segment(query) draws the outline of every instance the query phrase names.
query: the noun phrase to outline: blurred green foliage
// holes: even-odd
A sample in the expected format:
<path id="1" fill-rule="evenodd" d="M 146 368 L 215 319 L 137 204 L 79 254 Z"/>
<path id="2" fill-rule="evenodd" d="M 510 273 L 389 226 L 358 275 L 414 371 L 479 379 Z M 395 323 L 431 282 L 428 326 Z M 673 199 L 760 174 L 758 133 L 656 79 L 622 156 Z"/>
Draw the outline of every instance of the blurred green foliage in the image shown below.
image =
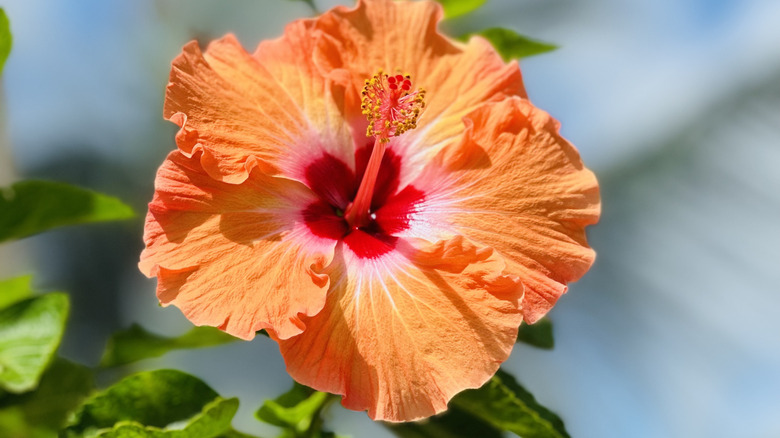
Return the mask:
<path id="1" fill-rule="evenodd" d="M 525 438 L 569 438 L 561 419 L 554 413 L 537 403 L 534 397 L 526 390 L 508 373 L 500 369 L 494 377 L 479 389 L 467 390 L 457 395 L 450 401 L 449 408 L 445 413 L 429 419 L 418 422 L 395 424 L 386 423 L 387 427 L 396 435 L 403 438 L 438 438 L 503 437 L 501 431 L 508 431 Z"/>
<path id="2" fill-rule="evenodd" d="M 236 341 L 239 339 L 213 327 L 195 327 L 183 335 L 176 337 L 165 337 L 150 332 L 135 323 L 129 329 L 115 333 L 110 339 L 104 352 L 100 365 L 104 367 L 111 367 L 129 364 L 141 360 L 161 356 L 172 350 L 199 348 L 219 345 Z"/>
<path id="3" fill-rule="evenodd" d="M 0 430 L 3 430 L 7 437 L 18 438 L 52 438 L 57 436 L 57 432 L 62 428 L 69 413 L 75 409 L 92 391 L 94 387 L 94 379 L 92 371 L 88 368 L 57 357 L 44 373 L 36 390 L 18 395 L 7 395 L 0 397 Z"/>
<path id="4" fill-rule="evenodd" d="M 3 8 L 0 8 L 0 75 L 2 73 L 5 63 L 11 51 L 12 45 L 12 35 L 10 29 L 10 22 Z"/>
<path id="5" fill-rule="evenodd" d="M 478 35 L 487 39 L 506 62 L 515 59 L 519 59 L 549 52 L 558 49 L 556 45 L 540 41 L 521 35 L 510 29 L 496 27 L 485 29 L 477 32 L 467 33 L 459 38 L 464 41 L 474 35 Z"/>
<path id="6" fill-rule="evenodd" d="M 31 296 L 33 294 L 31 285 L 32 279 L 31 275 L 17 277 L 3 280 L 0 280 L 0 309 L 2 309 Z"/>
<path id="7" fill-rule="evenodd" d="M 523 323 L 520 327 L 518 333 L 517 341 L 543 349 L 551 349 L 554 347 L 553 328 L 551 320 L 545 317 L 533 324 L 529 324 Z"/>
<path id="8" fill-rule="evenodd" d="M 67 295 L 60 293 L 52 293 L 43 296 L 22 300 L 0 311 L 0 387 L 10 392 L 17 393 L 25 392 L 35 388 L 60 343 L 64 330 L 69 308 Z"/>
<path id="9" fill-rule="evenodd" d="M 87 223 L 128 219 L 134 216 L 132 209 L 116 198 L 63 183 L 29 180 L 16 183 L 9 187 L 0 189 L 0 241 L 22 238 L 57 227 Z"/>
<path id="10" fill-rule="evenodd" d="M 322 392 L 317 391 L 295 382 L 292 389 L 273 400 L 267 400 L 255 415 L 258 420 L 282 428 L 281 438 L 323 438 L 334 437 L 335 435 L 322 429 L 323 423 L 321 414 L 328 404 L 335 400 L 336 396 Z"/>
<path id="11" fill-rule="evenodd" d="M 62 435 L 68 438 L 91 436 L 113 438 L 128 437 L 215 438 L 232 430 L 230 423 L 238 408 L 238 399 L 222 399 L 214 390 L 197 378 L 177 370 L 158 370 L 135 374 L 92 396 L 71 416 Z M 184 427 L 175 424 L 184 421 Z"/>
<path id="12" fill-rule="evenodd" d="M 484 5 L 488 0 L 436 0 L 443 5 L 445 16 L 448 19 L 465 15 L 474 11 Z"/>
<path id="13" fill-rule="evenodd" d="M 478 389 L 465 391 L 451 400 L 451 405 L 459 408 L 501 430 L 509 431 L 525 438 L 569 438 L 561 419 L 555 414 L 538 403 L 530 392 L 524 388 L 509 374 L 500 369 L 493 378 L 482 387 Z"/>
<path id="14" fill-rule="evenodd" d="M 421 421 L 402 423 L 384 423 L 386 427 L 395 435 L 402 438 L 470 438 L 474 437 L 487 438 L 500 438 L 504 436 L 501 430 L 461 409 L 451 405 L 445 413 Z"/>

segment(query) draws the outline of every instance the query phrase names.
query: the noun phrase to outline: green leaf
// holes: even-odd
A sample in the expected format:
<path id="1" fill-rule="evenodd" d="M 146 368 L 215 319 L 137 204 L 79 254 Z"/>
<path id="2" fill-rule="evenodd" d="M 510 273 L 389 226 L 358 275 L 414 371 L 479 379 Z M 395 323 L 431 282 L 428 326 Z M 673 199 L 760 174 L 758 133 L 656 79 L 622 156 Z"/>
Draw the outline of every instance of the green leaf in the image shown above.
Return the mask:
<path id="1" fill-rule="evenodd" d="M 115 198 L 88 190 L 62 183 L 30 180 L 16 183 L 7 188 L 0 189 L 0 241 L 22 238 L 56 227 L 86 223 L 126 219 L 134 217 L 132 209 Z"/>
<path id="2" fill-rule="evenodd" d="M 90 397 L 68 420 L 65 437 L 80 437 L 85 433 L 106 428 L 110 429 L 120 422 L 134 422 L 144 426 L 163 428 L 173 423 L 186 420 L 202 412 L 207 412 L 203 409 L 219 397 L 217 393 L 202 381 L 195 377 L 177 370 L 157 370 L 131 375 L 105 390 Z"/>
<path id="3" fill-rule="evenodd" d="M 146 426 L 134 421 L 123 421 L 118 423 L 111 428 L 98 431 L 95 437 L 106 438 L 212 438 L 223 437 L 227 434 L 234 432 L 231 427 L 231 422 L 238 408 L 239 403 L 237 398 L 225 399 L 218 397 L 203 407 L 202 411 L 193 417 L 182 427 L 161 428 L 150 426 Z"/>
<path id="4" fill-rule="evenodd" d="M 335 396 L 322 392 L 317 391 L 295 382 L 293 388 L 284 394 L 273 400 L 267 400 L 255 415 L 258 420 L 283 428 L 289 433 L 284 436 L 297 437 L 309 437 L 313 438 L 326 436 L 327 432 L 320 431 L 321 423 L 320 413 L 330 401 L 335 400 Z"/>
<path id="5" fill-rule="evenodd" d="M 151 333 L 134 323 L 129 329 L 114 334 L 110 339 L 100 363 L 104 367 L 112 367 L 131 363 L 148 358 L 159 357 L 172 350 L 199 348 L 224 344 L 239 340 L 213 327 L 196 327 L 178 337 L 170 338 Z"/>
<path id="6" fill-rule="evenodd" d="M 62 293 L 54 293 L 24 300 L 4 309 L 0 310 L 0 387 L 10 392 L 18 393 L 28 391 L 35 388 L 60 343 L 69 311 L 69 303 L 67 295 Z"/>
<path id="7" fill-rule="evenodd" d="M 502 57 L 507 62 L 513 59 L 518 59 L 532 56 L 552 51 L 558 48 L 556 45 L 532 39 L 505 28 L 489 28 L 478 32 L 468 33 L 458 38 L 464 41 L 468 40 L 473 35 L 479 35 L 487 39 L 494 47 Z"/>
<path id="8" fill-rule="evenodd" d="M 10 29 L 10 22 L 3 8 L 0 8 L 0 74 L 1 74 L 5 63 L 10 53 L 12 46 L 12 35 Z"/>
<path id="9" fill-rule="evenodd" d="M 488 0 L 436 0 L 443 6 L 445 18 L 449 19 L 470 13 L 484 5 Z"/>
<path id="10" fill-rule="evenodd" d="M 470 438 L 474 437 L 487 438 L 502 438 L 502 434 L 498 429 L 471 414 L 456 407 L 451 406 L 445 413 L 421 421 L 402 423 L 383 423 L 394 435 L 404 438 Z"/>
<path id="11" fill-rule="evenodd" d="M 3 280 L 0 280 L 0 309 L 5 308 L 32 295 L 32 290 L 31 286 L 32 276 L 22 276 Z"/>
<path id="12" fill-rule="evenodd" d="M 474 390 L 467 390 L 452 399 L 450 406 L 468 412 L 499 429 L 512 432 L 524 438 L 569 438 L 562 421 L 557 415 L 537 403 L 533 395 L 519 385 L 513 377 L 500 369 L 495 376 L 481 388 Z"/>
<path id="13" fill-rule="evenodd" d="M 220 438 L 256 438 L 258 437 L 234 430 L 230 430 L 217 437 Z"/>
<path id="14" fill-rule="evenodd" d="M 56 437 L 58 431 L 63 426 L 69 412 L 76 408 L 91 392 L 94 386 L 94 380 L 91 370 L 83 366 L 75 364 L 64 359 L 57 358 L 45 372 L 42 377 L 39 385 L 35 391 L 17 395 L 8 394 L 0 399 L 0 430 L 6 431 L 11 437 Z"/>
<path id="15" fill-rule="evenodd" d="M 552 323 L 550 319 L 546 317 L 531 325 L 523 323 L 519 330 L 517 340 L 518 342 L 522 342 L 543 349 L 550 349 L 554 348 L 554 343 Z"/>

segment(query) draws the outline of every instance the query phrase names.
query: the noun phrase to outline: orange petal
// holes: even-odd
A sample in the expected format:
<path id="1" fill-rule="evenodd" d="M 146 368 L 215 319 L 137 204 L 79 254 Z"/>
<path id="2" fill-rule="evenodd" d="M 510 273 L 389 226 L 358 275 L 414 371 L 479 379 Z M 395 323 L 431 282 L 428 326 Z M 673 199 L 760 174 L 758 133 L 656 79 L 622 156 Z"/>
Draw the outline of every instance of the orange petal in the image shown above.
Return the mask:
<path id="1" fill-rule="evenodd" d="M 478 249 L 457 236 L 449 240 L 432 244 L 419 242 L 398 242 L 398 250 L 376 259 L 358 259 L 347 249 L 338 250 L 331 275 L 332 285 L 324 310 L 315 317 L 304 319 L 308 329 L 292 339 L 278 341 L 289 372 L 297 381 L 316 389 L 344 395 L 343 406 L 354 410 L 367 410 L 372 419 L 391 421 L 408 421 L 427 417 L 445 410 L 450 399 L 463 389 L 479 387 L 492 376 L 510 353 L 522 320 L 521 311 L 522 287 L 517 279 L 503 274 L 504 263 L 489 249 Z"/>
<path id="2" fill-rule="evenodd" d="M 322 33 L 313 29 L 314 20 L 298 20 L 286 26 L 283 36 L 277 39 L 262 41 L 253 55 L 275 79 L 277 86 L 285 89 L 309 122 L 317 130 L 312 136 L 313 141 L 298 145 L 296 153 L 301 153 L 300 148 L 310 148 L 306 153 L 319 155 L 324 151 L 345 161 L 350 167 L 354 167 L 354 149 L 352 145 L 352 134 L 344 118 L 344 87 L 338 76 L 330 77 L 315 64 L 314 52 Z"/>
<path id="3" fill-rule="evenodd" d="M 315 195 L 299 183 L 290 180 L 270 177 L 260 172 L 252 172 L 247 180 L 237 186 L 212 180 L 201 167 L 197 155 L 191 159 L 174 150 L 158 171 L 155 196 L 149 206 L 144 235 L 145 246 L 139 266 L 144 275 L 158 277 L 158 297 L 163 305 L 176 305 L 193 324 L 216 326 L 237 337 L 250 340 L 258 329 L 269 329 L 282 339 L 301 333 L 305 326 L 300 318 L 317 314 L 324 305 L 329 278 L 321 272 L 333 256 L 333 246 L 302 232 L 296 206 L 304 207 L 315 200 Z"/>
<path id="4" fill-rule="evenodd" d="M 263 59 L 263 64 L 244 50 L 234 36 L 230 35 L 211 43 L 203 54 L 195 41 L 184 46 L 183 51 L 173 62 L 164 107 L 164 116 L 181 127 L 176 137 L 178 147 L 188 157 L 197 152 L 201 152 L 201 165 L 212 178 L 229 183 L 242 183 L 254 167 L 272 175 L 280 174 L 292 178 L 299 178 L 302 167 L 309 161 L 319 158 L 312 153 L 335 148 L 347 148 L 351 157 L 352 143 L 338 140 L 340 135 L 349 140 L 344 123 L 325 89 L 326 85 L 313 68 L 302 68 L 286 64 L 287 60 Z M 311 64 L 313 56 L 301 54 L 301 64 Z M 319 102 L 307 101 L 312 96 L 319 96 Z M 305 39 L 301 37 L 288 45 L 294 45 Z M 323 118 L 329 119 L 329 124 L 324 124 Z"/>
<path id="5" fill-rule="evenodd" d="M 597 223 L 600 213 L 600 200 L 598 184 L 593 173 L 584 167 L 576 149 L 558 133 L 559 125 L 556 121 L 523 98 L 510 98 L 502 102 L 486 105 L 470 114 L 466 119 L 468 129 L 461 143 L 443 150 L 435 160 L 437 166 L 450 175 L 429 175 L 428 180 L 435 181 L 443 198 L 450 199 L 437 207 L 439 211 L 446 211 L 455 231 L 478 243 L 495 249 L 507 260 L 507 271 L 519 275 L 525 287 L 524 319 L 531 323 L 542 317 L 566 291 L 567 283 L 579 279 L 593 263 L 596 254 L 586 243 L 585 226 Z"/>
<path id="6" fill-rule="evenodd" d="M 355 9 L 339 7 L 323 15 L 315 26 L 329 36 L 320 40 L 319 52 L 338 53 L 340 56 L 321 56 L 331 63 L 323 68 L 344 69 L 350 73 L 354 90 L 361 90 L 364 82 L 380 69 L 390 73 L 397 71 L 410 74 L 415 87 L 426 88 L 426 107 L 418 122 L 418 129 L 398 139 L 401 144 L 412 149 L 408 154 L 418 154 L 423 147 L 429 158 L 441 147 L 460 138 L 464 129 L 462 118 L 484 102 L 500 100 L 509 95 L 526 96 L 517 62 L 506 64 L 487 41 L 479 37 L 472 38 L 468 43 L 455 42 L 438 32 L 437 26 L 442 17 L 441 6 L 434 2 L 399 2 L 390 0 L 360 1 Z M 350 104 L 360 106 L 359 100 Z"/>

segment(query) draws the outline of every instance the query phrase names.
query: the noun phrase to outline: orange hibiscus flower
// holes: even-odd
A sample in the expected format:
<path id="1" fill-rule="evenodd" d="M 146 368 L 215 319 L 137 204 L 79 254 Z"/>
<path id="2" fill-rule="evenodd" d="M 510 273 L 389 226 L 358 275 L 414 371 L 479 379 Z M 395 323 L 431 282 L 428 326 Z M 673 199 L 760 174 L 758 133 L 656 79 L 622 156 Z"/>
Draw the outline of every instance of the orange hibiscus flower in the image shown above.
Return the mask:
<path id="1" fill-rule="evenodd" d="M 160 303 L 179 307 L 194 324 L 214 326 L 245 340 L 264 328 L 278 343 L 292 378 L 316 389 L 342 395 L 345 408 L 368 411 L 370 418 L 405 422 L 439 413 L 457 392 L 483 385 L 509 356 L 522 320 L 532 323 L 544 315 L 566 290 L 566 283 L 582 277 L 594 260 L 583 229 L 598 220 L 600 207 L 597 180 L 582 164 L 575 148 L 558 134 L 558 123 L 527 100 L 517 63 L 505 64 L 486 40 L 475 36 L 467 43 L 454 42 L 436 31 L 442 10 L 435 3 L 363 0 L 353 9 L 338 7 L 315 19 L 292 22 L 279 39 L 262 42 L 251 55 L 231 35 L 210 44 L 204 53 L 192 41 L 173 62 L 163 115 L 181 128 L 176 137 L 178 149 L 170 154 L 157 173 L 155 196 L 149 205 L 140 268 L 147 276 L 157 276 Z"/>

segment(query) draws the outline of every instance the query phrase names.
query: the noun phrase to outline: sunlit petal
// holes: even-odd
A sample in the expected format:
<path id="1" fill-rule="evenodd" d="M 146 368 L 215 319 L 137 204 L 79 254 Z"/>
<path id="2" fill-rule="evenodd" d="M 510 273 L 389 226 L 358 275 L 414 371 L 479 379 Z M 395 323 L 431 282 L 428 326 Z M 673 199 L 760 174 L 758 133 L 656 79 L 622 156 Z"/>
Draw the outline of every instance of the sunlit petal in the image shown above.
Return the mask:
<path id="1" fill-rule="evenodd" d="M 289 373 L 299 382 L 321 390 L 346 395 L 343 400 L 344 407 L 367 411 L 371 418 L 392 421 L 405 421 L 426 417 L 445 410 L 449 399 L 463 389 L 479 387 L 492 376 L 511 351 L 521 320 L 522 286 L 517 278 L 503 274 L 504 263 L 492 250 L 479 248 L 458 237 L 431 245 L 421 241 L 401 242 L 395 252 L 376 259 L 361 260 L 347 249 L 339 251 L 330 275 L 332 284 L 325 307 L 319 315 L 304 320 L 308 328 L 301 335 L 279 342 Z"/>
<path id="2" fill-rule="evenodd" d="M 285 339 L 304 330 L 300 317 L 317 313 L 323 307 L 328 280 L 321 272 L 332 256 L 333 246 L 313 239 L 295 229 L 297 211 L 290 209 L 289 205 L 313 199 L 314 195 L 299 183 L 266 176 L 255 170 L 243 184 L 233 185 L 219 182 L 210 178 L 195 160 L 190 160 L 174 151 L 158 172 L 156 197 L 150 204 L 145 230 L 146 248 L 141 256 L 140 268 L 148 276 L 156 275 L 159 281 L 158 296 L 163 304 L 175 304 L 194 324 L 216 326 L 238 337 L 250 340 L 258 329 L 270 329 Z"/>
<path id="3" fill-rule="evenodd" d="M 430 192 L 443 191 L 445 208 L 454 230 L 480 244 L 495 248 L 507 261 L 509 272 L 518 274 L 525 286 L 524 312 L 526 320 L 533 322 L 542 317 L 566 291 L 567 283 L 579 279 L 593 263 L 596 253 L 586 245 L 585 227 L 597 222 L 600 212 L 599 190 L 595 176 L 583 165 L 576 149 L 558 133 L 559 124 L 546 113 L 536 108 L 525 99 L 511 98 L 498 103 L 488 104 L 466 117 L 468 128 L 462 142 L 442 151 L 430 168 L 445 171 L 446 177 L 434 170 L 430 178 L 438 188 L 430 188 Z"/>

